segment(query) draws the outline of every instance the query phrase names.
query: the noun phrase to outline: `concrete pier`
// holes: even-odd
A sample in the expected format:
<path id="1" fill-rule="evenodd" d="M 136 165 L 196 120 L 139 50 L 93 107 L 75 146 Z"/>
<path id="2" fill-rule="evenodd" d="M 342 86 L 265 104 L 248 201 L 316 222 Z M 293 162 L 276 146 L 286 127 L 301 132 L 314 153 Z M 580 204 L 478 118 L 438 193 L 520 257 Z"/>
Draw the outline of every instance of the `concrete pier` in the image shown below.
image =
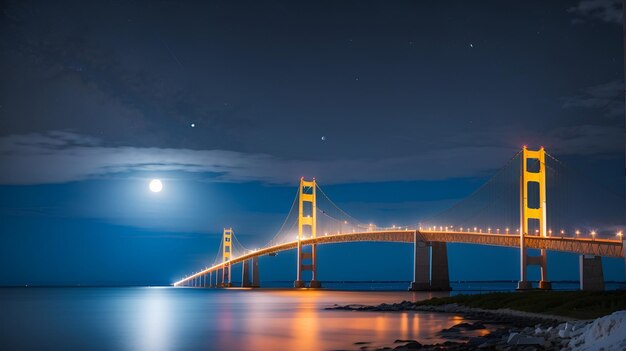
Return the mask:
<path id="1" fill-rule="evenodd" d="M 258 257 L 254 257 L 251 262 L 252 268 L 251 266 L 252 274 L 252 287 L 255 288 L 260 288 L 259 271 Z"/>
<path id="2" fill-rule="evenodd" d="M 413 279 L 408 290 L 415 291 L 421 291 L 430 290 L 430 249 L 427 245 L 427 243 L 418 239 L 416 231 L 414 239 L 414 256 Z"/>
<path id="3" fill-rule="evenodd" d="M 451 289 L 449 278 L 448 260 L 447 253 L 447 244 L 443 242 L 433 242 L 431 245 L 431 254 L 432 260 L 431 265 L 431 280 L 430 289 L 434 291 L 450 291 Z"/>
<path id="4" fill-rule="evenodd" d="M 409 288 L 410 291 L 451 291 L 449 279 L 448 261 L 447 252 L 447 244 L 444 242 L 427 242 L 423 241 L 418 231 L 414 232 L 414 254 L 413 279 Z"/>
<path id="5" fill-rule="evenodd" d="M 230 264 L 228 264 L 227 269 L 225 272 L 227 272 L 227 280 L 225 286 L 226 287 L 232 287 L 232 265 Z"/>
<path id="6" fill-rule="evenodd" d="M 242 262 L 242 276 L 241 287 L 251 287 L 252 285 L 250 281 L 249 266 L 249 260 L 247 260 Z"/>
<path id="7" fill-rule="evenodd" d="M 602 261 L 600 256 L 596 256 L 580 255 L 580 290 L 587 291 L 604 291 L 604 279 L 603 272 Z"/>

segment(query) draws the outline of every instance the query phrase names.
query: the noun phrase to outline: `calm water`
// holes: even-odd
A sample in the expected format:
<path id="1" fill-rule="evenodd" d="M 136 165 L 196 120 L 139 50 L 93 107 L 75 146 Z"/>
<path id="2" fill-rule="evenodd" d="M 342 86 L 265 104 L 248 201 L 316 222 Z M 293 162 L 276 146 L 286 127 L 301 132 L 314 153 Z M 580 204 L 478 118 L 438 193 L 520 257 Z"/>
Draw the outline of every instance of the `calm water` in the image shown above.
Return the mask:
<path id="1" fill-rule="evenodd" d="M 407 286 L 407 282 L 375 283 L 325 283 L 326 288 L 347 289 L 360 289 L 365 291 L 298 291 L 290 289 L 230 290 L 213 289 L 157 287 L 87 288 L 0 288 L 0 350 L 286 350 L 316 350 L 357 349 L 361 346 L 353 344 L 359 341 L 372 342 L 371 346 L 390 346 L 395 339 L 415 339 L 430 343 L 440 341 L 436 333 L 464 320 L 460 316 L 414 312 L 399 313 L 328 311 L 323 310 L 335 304 L 373 304 L 397 302 L 404 300 L 416 301 L 436 296 L 444 296 L 449 293 L 414 293 L 403 291 Z M 453 294 L 513 290 L 516 282 L 480 283 L 453 283 Z M 555 289 L 576 289 L 576 283 L 555 283 Z M 395 289 L 399 291 L 367 291 L 372 289 Z"/>
<path id="2" fill-rule="evenodd" d="M 396 339 L 414 338 L 425 341 L 437 341 L 436 332 L 464 320 L 458 316 L 427 313 L 362 313 L 346 311 L 324 311 L 323 307 L 351 303 L 374 304 L 404 300 L 419 300 L 433 296 L 428 293 L 390 292 L 263 290 L 229 290 L 186 288 L 10 288 L 0 289 L 0 350 L 253 350 L 328 350 L 344 348 L 358 349 L 357 341 L 369 341 L 376 345 L 390 345 Z"/>

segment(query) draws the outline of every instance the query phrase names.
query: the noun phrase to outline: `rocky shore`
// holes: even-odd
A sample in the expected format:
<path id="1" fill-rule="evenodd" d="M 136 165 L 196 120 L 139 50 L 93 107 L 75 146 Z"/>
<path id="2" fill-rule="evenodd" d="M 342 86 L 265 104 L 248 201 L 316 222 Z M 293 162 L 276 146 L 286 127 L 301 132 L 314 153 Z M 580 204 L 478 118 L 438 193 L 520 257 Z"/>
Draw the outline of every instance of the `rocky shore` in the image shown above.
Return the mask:
<path id="1" fill-rule="evenodd" d="M 440 351 L 453 350 L 537 351 L 544 350 L 555 350 L 576 351 L 599 350 L 609 351 L 626 350 L 626 311 L 622 311 L 594 320 L 574 320 L 570 318 L 504 309 L 494 310 L 487 310 L 462 306 L 456 304 L 438 305 L 420 305 L 407 301 L 395 304 L 383 304 L 375 306 L 358 305 L 336 306 L 326 309 L 334 310 L 373 311 L 384 312 L 417 311 L 460 314 L 467 320 L 477 321 L 460 323 L 450 328 L 441 330 L 437 336 L 450 341 L 434 344 L 422 344 L 415 340 L 396 340 L 392 345 L 381 348 L 371 348 L 367 342 L 356 342 L 357 350 L 436 350 Z M 483 331 L 479 337 L 475 331 Z"/>

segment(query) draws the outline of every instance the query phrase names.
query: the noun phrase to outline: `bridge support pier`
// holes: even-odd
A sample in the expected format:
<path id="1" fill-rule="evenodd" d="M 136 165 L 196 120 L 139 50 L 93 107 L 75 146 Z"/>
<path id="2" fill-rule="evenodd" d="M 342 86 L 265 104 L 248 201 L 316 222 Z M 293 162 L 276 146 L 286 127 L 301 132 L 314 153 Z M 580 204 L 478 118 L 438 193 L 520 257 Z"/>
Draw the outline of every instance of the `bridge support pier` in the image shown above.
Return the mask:
<path id="1" fill-rule="evenodd" d="M 443 242 L 432 242 L 428 243 L 422 240 L 417 230 L 414 234 L 414 256 L 413 279 L 409 287 L 409 291 L 450 291 L 449 273 L 447 255 L 447 244 Z"/>
<path id="2" fill-rule="evenodd" d="M 212 286 L 212 272 L 209 272 L 208 279 L 208 287 L 211 288 Z"/>
<path id="3" fill-rule="evenodd" d="M 242 278 L 241 287 L 251 287 L 249 269 L 249 261 L 247 260 L 242 262 Z"/>
<path id="4" fill-rule="evenodd" d="M 223 287 L 228 287 L 229 275 L 229 271 L 228 266 L 224 266 L 220 271 L 221 273 L 221 281 L 219 285 L 220 287 L 225 288 Z"/>
<path id="5" fill-rule="evenodd" d="M 255 288 L 260 288 L 259 271 L 258 257 L 253 257 L 252 260 L 251 264 L 252 276 L 252 287 Z"/>
<path id="6" fill-rule="evenodd" d="M 431 267 L 431 284 L 430 289 L 436 291 L 448 291 L 452 290 L 450 285 L 447 252 L 447 244 L 444 242 L 433 242 L 431 245 L 432 266 Z"/>
<path id="7" fill-rule="evenodd" d="M 231 274 L 231 268 L 232 268 L 231 264 L 229 264 L 223 269 L 222 282 L 222 287 L 232 287 Z"/>
<path id="8" fill-rule="evenodd" d="M 414 261 L 413 280 L 408 290 L 415 291 L 421 291 L 430 290 L 430 248 L 428 247 L 426 242 L 417 240 L 417 233 L 414 243 Z"/>
<path id="9" fill-rule="evenodd" d="M 533 265 L 540 266 L 541 272 L 541 279 L 538 288 L 542 290 L 551 290 L 552 288 L 551 282 L 547 280 L 547 254 L 546 250 L 541 250 L 541 254 L 537 256 L 531 256 L 526 253 L 526 249 L 522 245 L 520 256 L 521 254 L 521 279 L 518 283 L 517 290 L 529 290 L 533 289 L 532 282 L 527 279 L 527 266 Z"/>
<path id="10" fill-rule="evenodd" d="M 580 255 L 580 290 L 587 291 L 604 291 L 604 279 L 603 272 L 602 261 L 600 256 L 594 256 Z"/>
<path id="11" fill-rule="evenodd" d="M 316 249 L 316 245 L 311 245 L 311 254 L 312 270 L 311 268 L 312 274 L 312 278 L 309 284 L 310 289 L 311 288 L 322 288 L 321 283 L 317 278 L 317 262 Z"/>
<path id="12" fill-rule="evenodd" d="M 304 252 L 302 245 L 298 241 L 297 264 L 298 264 L 297 277 L 296 281 L 294 283 L 294 288 L 306 288 L 306 282 L 302 278 L 302 271 L 311 271 L 311 280 L 308 287 L 311 288 L 321 288 L 321 284 L 316 278 L 316 245 L 309 245 L 312 251 L 308 252 Z M 306 264 L 302 261 L 310 261 L 310 263 Z"/>

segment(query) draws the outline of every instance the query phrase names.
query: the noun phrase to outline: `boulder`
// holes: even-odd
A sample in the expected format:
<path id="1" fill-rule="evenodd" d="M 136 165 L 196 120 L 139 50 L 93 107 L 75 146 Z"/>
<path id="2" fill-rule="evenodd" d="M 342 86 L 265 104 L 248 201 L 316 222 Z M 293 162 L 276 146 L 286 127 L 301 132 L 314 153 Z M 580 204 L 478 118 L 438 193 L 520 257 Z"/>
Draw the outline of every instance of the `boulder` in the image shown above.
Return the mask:
<path id="1" fill-rule="evenodd" d="M 520 334 L 514 332 L 510 334 L 507 340 L 507 343 L 511 345 L 516 345 L 519 338 L 520 338 Z"/>
<path id="2" fill-rule="evenodd" d="M 581 334 L 571 339 L 568 346 L 574 351 L 589 351 L 593 350 L 616 351 L 626 349 L 626 311 L 619 311 L 612 314 L 597 319 L 584 327 L 580 327 Z"/>
<path id="3" fill-rule="evenodd" d="M 517 339 L 516 345 L 542 345 L 545 343 L 545 339 L 541 337 L 530 336 L 524 335 L 520 335 Z"/>

